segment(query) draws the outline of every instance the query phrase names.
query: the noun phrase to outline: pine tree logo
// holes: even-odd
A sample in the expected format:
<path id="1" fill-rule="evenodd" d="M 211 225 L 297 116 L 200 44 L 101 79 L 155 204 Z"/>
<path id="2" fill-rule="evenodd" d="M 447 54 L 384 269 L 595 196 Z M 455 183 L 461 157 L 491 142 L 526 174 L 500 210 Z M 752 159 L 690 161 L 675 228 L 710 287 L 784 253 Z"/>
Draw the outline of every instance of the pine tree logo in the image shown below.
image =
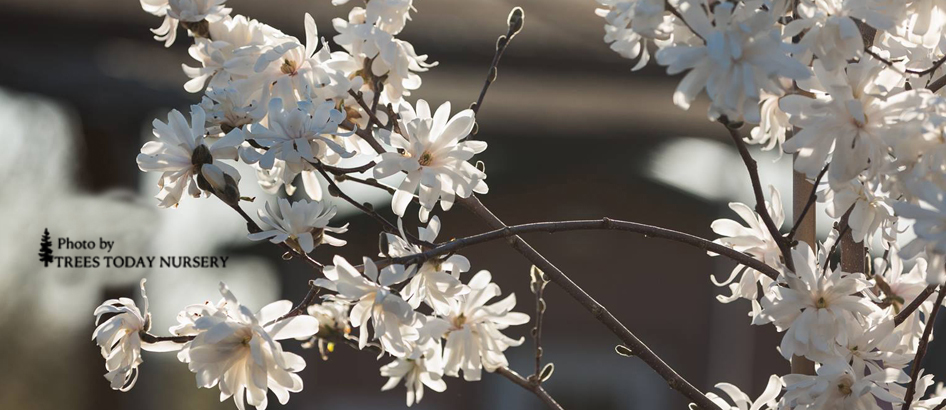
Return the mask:
<path id="1" fill-rule="evenodd" d="M 44 263 L 44 267 L 48 267 L 49 263 L 53 262 L 53 254 L 51 246 L 50 236 L 47 228 L 42 236 L 41 241 L 41 245 L 39 253 L 39 260 Z"/>

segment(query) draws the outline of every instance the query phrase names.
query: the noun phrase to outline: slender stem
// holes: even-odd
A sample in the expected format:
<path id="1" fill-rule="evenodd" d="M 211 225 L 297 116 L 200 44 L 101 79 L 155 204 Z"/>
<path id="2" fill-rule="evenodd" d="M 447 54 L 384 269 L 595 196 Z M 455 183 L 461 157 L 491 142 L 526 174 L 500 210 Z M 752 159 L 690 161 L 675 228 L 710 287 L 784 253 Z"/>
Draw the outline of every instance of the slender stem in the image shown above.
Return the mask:
<path id="1" fill-rule="evenodd" d="M 918 378 L 922 362 L 926 353 L 931 335 L 934 327 L 937 314 L 943 302 L 944 296 L 946 296 L 946 286 L 940 286 L 934 307 L 926 322 L 925 328 L 919 344 L 917 352 L 912 364 L 911 375 L 911 379 L 908 385 L 904 399 L 904 403 L 901 410 L 909 410 L 915 394 L 917 378 Z"/>
<path id="2" fill-rule="evenodd" d="M 387 152 L 384 148 L 371 133 L 372 125 L 376 124 L 380 128 L 382 125 L 375 113 L 364 100 L 362 92 L 356 92 L 350 89 L 349 92 L 366 113 L 368 116 L 368 125 L 366 129 L 360 130 L 353 124 L 342 124 L 354 126 L 350 129 L 356 130 L 356 134 L 358 135 L 368 143 L 377 154 L 381 154 Z"/>
<path id="3" fill-rule="evenodd" d="M 703 410 L 719 409 L 719 407 L 685 379 L 651 350 L 604 307 L 570 279 L 567 275 L 549 261 L 521 238 L 517 236 L 512 236 L 509 242 L 511 246 L 549 276 L 550 281 L 557 284 L 567 293 L 617 336 L 636 355 L 663 378 L 671 388 L 681 393 Z M 457 201 L 480 218 L 488 225 L 495 229 L 503 229 L 507 226 L 487 208 L 483 205 L 474 194 L 468 198 Z"/>
<path id="4" fill-rule="evenodd" d="M 324 165 L 319 162 L 310 162 L 329 183 L 330 193 L 341 198 L 355 207 L 360 211 L 368 215 L 377 221 L 385 231 L 397 235 L 399 231 L 396 225 L 386 219 L 379 214 L 372 208 L 364 204 L 359 202 L 341 190 L 331 175 L 325 170 Z M 430 248 L 436 245 L 421 240 L 409 232 L 405 232 L 409 240 L 416 244 Z"/>
<path id="5" fill-rule="evenodd" d="M 827 171 L 830 164 L 826 164 L 815 180 L 810 194 L 801 213 L 797 217 L 790 232 L 786 237 L 788 242 L 792 242 L 797 231 L 798 230 L 807 214 L 817 200 L 817 188 Z"/>
<path id="6" fill-rule="evenodd" d="M 925 302 L 936 290 L 936 285 L 929 285 L 908 305 L 901 310 L 895 317 L 894 322 L 895 326 L 899 326 L 901 324 Z"/>
<path id="7" fill-rule="evenodd" d="M 614 230 L 638 233 L 648 237 L 655 237 L 670 240 L 722 255 L 758 271 L 774 279 L 780 274 L 777 270 L 750 256 L 723 245 L 689 234 L 655 226 L 607 218 L 602 219 L 543 222 L 507 226 L 503 225 L 497 229 L 448 242 L 419 253 L 391 259 L 390 263 L 408 265 L 421 263 L 437 256 L 452 253 L 466 247 L 504 238 L 517 237 L 521 234 L 536 232 L 551 233 L 584 230 Z M 474 200 L 467 199 L 460 203 L 469 204 Z"/>
<path id="8" fill-rule="evenodd" d="M 349 167 L 345 168 L 341 167 L 336 167 L 328 165 L 322 164 L 325 170 L 335 175 L 340 175 L 352 173 L 362 173 L 372 168 L 376 165 L 376 161 L 371 161 L 363 165 L 356 167 Z"/>
<path id="9" fill-rule="evenodd" d="M 841 242 L 841 238 L 846 234 L 849 229 L 849 225 L 846 224 L 840 229 L 838 237 L 836 241 L 832 246 L 828 252 L 825 257 L 824 265 L 822 269 L 822 275 L 824 275 L 829 267 L 831 258 L 837 249 Z"/>
<path id="10" fill-rule="evenodd" d="M 518 25 L 511 24 L 511 20 L 507 26 L 507 33 L 498 37 L 494 55 L 492 60 L 483 86 L 480 92 L 476 102 L 472 104 L 470 108 L 477 114 L 481 108 L 488 90 L 492 83 L 497 79 L 498 73 L 498 65 L 509 43 L 522 27 L 522 13 L 519 8 L 520 18 Z M 517 13 L 515 8 L 512 13 Z M 513 17 L 511 13 L 510 18 Z"/>
<path id="11" fill-rule="evenodd" d="M 768 211 L 759 176 L 757 163 L 752 157 L 742 137 L 739 133 L 725 117 L 721 117 L 719 120 L 728 130 L 741 156 L 749 174 L 756 202 L 755 209 L 762 219 L 767 229 L 780 249 L 784 263 L 789 270 L 795 271 L 793 260 L 791 256 L 791 248 L 790 241 L 788 241 L 782 236 Z"/>
<path id="12" fill-rule="evenodd" d="M 541 385 L 532 383 L 515 372 L 510 369 L 505 367 L 499 368 L 494 372 L 506 378 L 525 389 L 531 391 L 551 409 L 556 410 L 564 410 L 562 406 L 555 401 L 544 389 Z"/>
<path id="13" fill-rule="evenodd" d="M 945 63 L 946 63 L 946 55 L 945 55 L 934 62 L 929 68 L 921 70 L 909 69 L 904 70 L 906 73 L 915 75 L 919 76 L 923 76 L 932 73 Z M 868 48 L 865 48 L 865 53 L 868 54 L 886 65 L 890 67 L 894 67 L 894 63 L 884 58 Z"/>
<path id="14" fill-rule="evenodd" d="M 542 368 L 542 357 L 544 352 L 542 346 L 542 328 L 544 313 L 546 308 L 546 304 L 543 297 L 545 287 L 548 283 L 543 272 L 540 269 L 532 268 L 536 270 L 533 277 L 533 283 L 536 302 L 535 304 L 536 316 L 535 325 L 532 331 L 533 335 L 535 351 L 535 369 L 533 375 L 528 378 L 530 382 L 537 385 L 541 384 Z"/>

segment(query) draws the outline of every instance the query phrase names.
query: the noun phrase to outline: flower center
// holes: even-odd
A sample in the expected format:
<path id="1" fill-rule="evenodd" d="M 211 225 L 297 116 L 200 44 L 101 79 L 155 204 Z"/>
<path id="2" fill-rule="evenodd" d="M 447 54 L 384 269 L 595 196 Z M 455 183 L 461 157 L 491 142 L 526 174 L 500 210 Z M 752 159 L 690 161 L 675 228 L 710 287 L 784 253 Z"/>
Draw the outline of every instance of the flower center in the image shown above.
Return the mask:
<path id="1" fill-rule="evenodd" d="M 424 151 L 418 160 L 418 163 L 422 166 L 428 166 L 432 163 L 433 159 L 431 154 L 427 151 Z"/>
<path id="2" fill-rule="evenodd" d="M 838 386 L 837 384 L 838 389 L 841 394 L 846 396 L 851 394 L 852 392 L 851 385 L 850 381 L 845 380 L 840 382 L 839 382 Z"/>
<path id="3" fill-rule="evenodd" d="M 280 68 L 281 72 L 288 75 L 296 75 L 298 66 L 294 60 L 284 59 L 283 63 Z"/>
<path id="4" fill-rule="evenodd" d="M 819 309 L 823 309 L 827 307 L 827 301 L 823 298 L 825 297 L 819 297 L 816 302 L 815 306 Z"/>
<path id="5" fill-rule="evenodd" d="M 466 321 L 466 316 L 465 318 L 464 314 L 460 314 L 460 315 L 456 317 L 453 321 L 454 328 L 456 329 L 460 329 L 464 326 Z"/>

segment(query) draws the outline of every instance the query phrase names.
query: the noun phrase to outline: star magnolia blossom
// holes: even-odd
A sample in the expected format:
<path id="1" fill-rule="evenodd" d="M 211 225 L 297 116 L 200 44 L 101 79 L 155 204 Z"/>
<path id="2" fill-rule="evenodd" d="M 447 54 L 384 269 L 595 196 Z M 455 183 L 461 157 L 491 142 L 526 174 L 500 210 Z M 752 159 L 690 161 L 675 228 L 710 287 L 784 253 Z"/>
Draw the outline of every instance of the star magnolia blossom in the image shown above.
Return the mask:
<path id="1" fill-rule="evenodd" d="M 927 283 L 932 284 L 943 284 L 946 280 L 946 266 L 944 262 L 946 258 L 946 193 L 937 189 L 930 184 L 926 184 L 921 188 L 916 190 L 918 194 L 918 204 L 899 202 L 894 204 L 894 208 L 899 216 L 914 220 L 913 229 L 917 237 L 905 246 L 901 252 L 901 257 L 912 258 L 926 250 L 928 256 L 929 268 L 927 272 Z"/>
<path id="2" fill-rule="evenodd" d="M 496 303 L 486 306 L 486 302 L 501 294 L 499 286 L 491 282 L 491 274 L 484 270 L 476 274 L 468 284 L 471 290 L 469 294 L 460 296 L 460 305 L 443 317 L 453 325 L 448 333 L 444 353 L 444 371 L 446 375 L 457 377 L 461 369 L 463 373 L 463 378 L 468 381 L 480 380 L 482 368 L 491 373 L 498 368 L 508 366 L 508 362 L 503 352 L 509 347 L 521 345 L 525 338 L 512 339 L 499 332 L 509 326 L 527 323 L 530 319 L 527 314 L 510 311 L 515 307 L 516 299 L 513 293 Z"/>
<path id="3" fill-rule="evenodd" d="M 141 294 L 144 302 L 143 309 L 139 310 L 133 300 L 125 298 L 107 300 L 94 311 L 96 328 L 91 338 L 100 346 L 102 355 L 106 360 L 106 368 L 108 372 L 105 377 L 110 383 L 112 389 L 123 391 L 128 391 L 135 385 L 138 375 L 138 367 L 143 361 L 141 357 L 141 350 L 164 352 L 180 349 L 181 345 L 171 342 L 143 343 L 139 333 L 150 331 L 150 315 L 148 311 L 148 301 L 144 286 L 146 281 L 142 279 L 140 283 Z M 99 323 L 105 315 L 110 315 L 109 319 Z"/>
<path id="4" fill-rule="evenodd" d="M 712 22 L 699 0 L 682 0 L 678 8 L 689 26 L 706 41 L 705 45 L 675 45 L 661 49 L 656 54 L 657 62 L 668 67 L 667 72 L 672 75 L 690 70 L 679 85 L 673 97 L 674 103 L 685 110 L 704 87 L 712 102 L 710 117 L 715 118 L 724 115 L 732 120 L 744 120 L 756 123 L 760 121 L 759 105 L 762 90 L 772 94 L 781 94 L 783 90 L 778 77 L 799 80 L 810 77 L 809 69 L 789 56 L 789 45 L 781 41 L 779 30 L 773 30 L 773 21 L 779 17 L 777 13 L 751 9 L 747 6 L 738 8 L 733 3 L 724 2 L 714 5 Z"/>
<path id="5" fill-rule="evenodd" d="M 833 71 L 843 67 L 850 60 L 860 58 L 865 47 L 861 33 L 856 24 L 855 19 L 878 29 L 888 29 L 893 27 L 893 21 L 890 17 L 891 7 L 896 3 L 886 0 L 864 0 L 855 2 L 842 0 L 801 0 L 798 4 L 798 12 L 799 18 L 786 25 L 783 36 L 789 38 L 804 33 L 800 43 L 805 49 L 802 61 L 810 62 L 812 55 L 816 56 L 828 71 Z"/>
<path id="6" fill-rule="evenodd" d="M 650 54 L 647 48 L 648 43 L 657 40 L 669 40 L 673 28 L 669 12 L 666 12 L 665 0 L 597 0 L 604 8 L 595 10 L 597 15 L 606 19 L 604 41 L 610 44 L 611 48 L 623 57 L 630 59 L 640 58 L 638 62 L 632 69 L 636 71 L 644 67 L 650 59 Z"/>
<path id="7" fill-rule="evenodd" d="M 889 268 L 886 261 L 881 258 L 876 259 L 874 271 L 881 273 L 873 277 L 883 297 L 880 306 L 884 308 L 886 317 L 892 317 L 899 313 L 903 308 L 911 304 L 924 290 L 928 286 L 927 279 L 927 260 L 918 257 L 909 273 L 904 271 L 903 261 L 897 254 L 897 249 L 890 249 L 889 262 Z M 928 300 L 921 304 L 918 310 L 906 318 L 904 322 L 897 327 L 898 332 L 890 334 L 886 343 L 888 350 L 902 349 L 908 352 L 916 351 L 924 326 L 921 316 L 926 318 L 933 309 L 933 300 Z"/>
<path id="8" fill-rule="evenodd" d="M 424 325 L 419 328 L 419 337 L 414 350 L 409 356 L 397 359 L 380 368 L 381 375 L 390 379 L 380 390 L 384 391 L 392 389 L 403 380 L 407 391 L 406 403 L 409 407 L 415 402 L 419 403 L 423 397 L 425 386 L 437 392 L 444 392 L 447 384 L 442 380 L 444 369 L 443 363 L 441 338 L 449 328 L 449 323 L 439 318 L 425 317 Z"/>
<path id="9" fill-rule="evenodd" d="M 329 235 L 328 233 L 346 233 L 348 224 L 338 228 L 327 226 L 337 212 L 334 206 L 325 209 L 321 202 L 317 201 L 310 202 L 304 199 L 290 203 L 287 199 L 279 197 L 277 210 L 273 210 L 268 202 L 265 206 L 265 212 L 259 209 L 258 213 L 261 220 L 268 228 L 260 232 L 248 234 L 248 238 L 252 240 L 260 240 L 269 239 L 274 243 L 284 243 L 295 249 L 307 254 L 323 243 L 338 247 L 343 246 L 348 242 Z"/>
<path id="10" fill-rule="evenodd" d="M 387 266 L 379 273 L 377 266 L 369 258 L 364 258 L 364 276 L 341 256 L 337 255 L 333 258 L 334 266 L 326 266 L 323 272 L 326 278 L 316 279 L 316 285 L 339 293 L 330 297 L 336 300 L 354 303 L 350 316 L 353 327 L 359 328 L 359 348 L 363 349 L 367 344 L 369 334 L 366 326 L 370 320 L 374 328 L 374 339 L 380 339 L 383 350 L 395 357 L 405 357 L 410 351 L 409 343 L 418 340 L 419 334 L 415 327 L 418 317 L 409 304 L 400 297 L 390 286 L 405 281 L 407 273 L 401 266 Z"/>
<path id="11" fill-rule="evenodd" d="M 817 370 L 817 376 L 794 374 L 784 376 L 783 380 L 786 385 L 786 392 L 782 400 L 793 410 L 880 410 L 884 408 L 878 405 L 878 401 L 895 404 L 902 403 L 905 388 L 896 384 L 909 382 L 909 376 L 901 370 L 889 368 L 865 376 L 854 371 L 847 363 L 836 360 L 821 365 Z"/>
<path id="12" fill-rule="evenodd" d="M 228 16 L 208 25 L 210 39 L 200 38 L 195 39 L 195 44 L 189 48 L 189 55 L 202 64 L 200 68 L 181 64 L 185 73 L 191 80 L 185 83 L 184 89 L 191 93 L 201 92 L 206 84 L 211 88 L 223 88 L 236 86 L 233 82 L 245 81 L 253 72 L 253 66 L 259 57 L 259 49 L 274 37 L 281 34 L 278 30 L 242 15 L 232 17 Z"/>
<path id="13" fill-rule="evenodd" d="M 269 101 L 268 126 L 258 123 L 250 126 L 248 137 L 267 149 L 262 155 L 250 150 L 244 151 L 244 159 L 250 162 L 259 162 L 260 168 L 271 169 L 277 159 L 285 162 L 287 166 L 296 173 L 306 169 L 306 164 L 320 161 L 333 153 L 347 158 L 355 155 L 346 150 L 328 135 L 338 134 L 338 124 L 345 119 L 344 114 L 334 108 L 334 104 L 330 102 L 315 104 L 301 103 L 298 108 L 285 108 L 281 99 L 275 98 Z"/>
<path id="14" fill-rule="evenodd" d="M 835 187 L 827 189 L 822 192 L 822 200 L 827 203 L 826 210 L 827 214 L 833 218 L 840 218 L 850 209 L 847 221 L 851 231 L 853 240 L 858 243 L 863 242 L 869 247 L 871 241 L 864 240 L 872 237 L 879 229 L 887 242 L 895 239 L 892 231 L 896 224 L 897 219 L 890 204 L 893 202 L 871 186 L 870 182 L 860 177 Z"/>
<path id="15" fill-rule="evenodd" d="M 271 390 L 282 405 L 289 401 L 289 393 L 302 391 L 303 381 L 296 373 L 305 368 L 305 360 L 300 356 L 283 350 L 278 340 L 310 337 L 316 334 L 319 328 L 318 320 L 311 316 L 301 315 L 283 318 L 292 308 L 292 302 L 284 300 L 265 305 L 256 315 L 239 303 L 223 282 L 219 290 L 224 297 L 220 310 L 208 304 L 193 322 L 193 330 L 197 332 L 193 340 L 187 343 L 178 356 L 196 376 L 198 386 L 208 388 L 219 386 L 221 402 L 232 396 L 238 409 L 244 410 L 246 402 L 260 410 L 267 408 L 267 390 Z"/>
<path id="16" fill-rule="evenodd" d="M 726 400 L 712 392 L 706 394 L 708 398 L 722 409 L 727 410 L 747 410 L 776 409 L 778 396 L 781 392 L 783 386 L 780 377 L 772 375 L 769 379 L 765 389 L 761 395 L 754 401 L 737 387 L 728 383 L 719 383 L 714 386 L 728 395 L 730 400 L 734 404 L 730 404 Z"/>
<path id="17" fill-rule="evenodd" d="M 901 75 L 873 60 L 864 59 L 859 63 L 849 64 L 845 71 L 827 72 L 817 60 L 814 64 L 817 80 L 826 92 L 816 99 L 796 94 L 783 97 L 780 101 L 780 108 L 789 115 L 791 124 L 802 129 L 783 145 L 786 152 L 797 153 L 795 169 L 813 179 L 823 168 L 828 156 L 832 156 L 827 178 L 832 189 L 838 189 L 866 170 L 868 178 L 873 178 L 886 162 L 890 143 L 912 130 L 911 124 L 900 120 L 910 109 L 922 105 L 924 100 L 930 97 L 929 90 L 896 91 L 903 80 Z"/>
<path id="18" fill-rule="evenodd" d="M 796 273 L 784 275 L 787 287 L 772 285 L 772 291 L 761 301 L 763 308 L 754 324 L 773 322 L 778 331 L 785 331 L 780 348 L 782 356 L 788 359 L 794 355 L 805 356 L 815 360 L 821 360 L 838 355 L 838 344 L 846 345 L 848 336 L 844 329 L 846 321 L 862 320 L 879 309 L 859 294 L 869 287 L 862 273 L 848 273 L 821 268 L 807 244 L 801 243 L 792 252 Z"/>
<path id="19" fill-rule="evenodd" d="M 412 108 L 400 113 L 400 129 L 404 134 L 390 134 L 391 145 L 401 151 L 381 154 L 373 171 L 376 179 L 385 178 L 399 172 L 408 173 L 392 199 L 392 210 L 402 218 L 418 187 L 421 208 L 419 215 L 420 220 L 426 222 L 438 199 L 445 212 L 451 208 L 457 196 L 467 198 L 475 192 L 482 194 L 487 193 L 486 174 L 468 162 L 475 154 L 483 152 L 488 144 L 482 141 L 460 141 L 469 135 L 475 123 L 473 110 L 463 110 L 451 118 L 449 101 L 440 106 L 432 118 L 427 101 L 418 100 L 416 113 Z"/>
<path id="20" fill-rule="evenodd" d="M 460 255 L 453 254 L 445 259 L 437 259 L 425 261 L 416 271 L 407 286 L 401 292 L 413 308 L 417 309 L 423 301 L 438 314 L 444 314 L 454 308 L 459 304 L 457 297 L 469 292 L 469 288 L 462 284 L 459 279 L 460 274 L 469 270 L 470 264 L 468 259 Z M 401 257 L 424 252 L 420 246 L 412 244 L 407 238 L 403 231 L 403 221 L 399 219 L 400 236 L 385 234 L 388 245 L 387 256 L 396 257 Z M 434 243 L 441 227 L 439 218 L 434 216 L 426 228 L 418 227 L 418 239 L 430 243 Z"/>
<path id="21" fill-rule="evenodd" d="M 163 172 L 158 184 L 161 190 L 156 198 L 160 200 L 159 207 L 177 206 L 186 188 L 191 196 L 198 197 L 204 188 L 209 196 L 210 190 L 220 193 L 240 180 L 240 173 L 234 168 L 220 160 L 225 159 L 236 159 L 239 145 L 243 143 L 243 134 L 241 130 L 235 129 L 209 146 L 205 143 L 206 123 L 206 114 L 200 106 L 195 105 L 191 107 L 191 125 L 178 110 L 172 110 L 168 116 L 168 124 L 154 119 L 154 134 L 159 141 L 148 141 L 142 148 L 137 160 L 139 168 L 146 172 Z M 201 177 L 209 182 L 209 186 L 199 186 L 197 180 Z"/>
<path id="22" fill-rule="evenodd" d="M 754 212 L 753 208 L 741 203 L 730 203 L 729 207 L 739 215 L 748 226 L 744 226 L 736 221 L 728 219 L 718 219 L 712 223 L 711 227 L 715 233 L 722 236 L 714 242 L 730 247 L 740 252 L 748 254 L 772 267 L 779 267 L 781 263 L 781 251 L 767 228 L 761 216 Z M 753 269 L 747 269 L 737 284 L 733 282 L 741 271 L 747 268 L 742 265 L 736 265 L 727 281 L 717 282 L 712 275 L 711 279 L 716 286 L 728 286 L 732 292 L 731 296 L 718 295 L 717 299 L 723 303 L 729 303 L 740 298 L 748 299 L 753 301 L 757 300 L 759 283 L 765 291 L 769 289 L 773 279 Z M 777 227 L 781 227 L 785 218 L 780 195 L 774 187 L 770 187 L 770 194 L 772 202 L 766 204 L 767 211 Z"/>
<path id="23" fill-rule="evenodd" d="M 165 47 L 170 47 L 176 39 L 176 31 L 179 23 L 198 23 L 202 21 L 213 22 L 217 21 L 228 15 L 232 9 L 224 7 L 225 0 L 140 0 L 143 10 L 156 16 L 166 18 L 158 29 L 152 29 L 156 40 L 165 41 Z"/>

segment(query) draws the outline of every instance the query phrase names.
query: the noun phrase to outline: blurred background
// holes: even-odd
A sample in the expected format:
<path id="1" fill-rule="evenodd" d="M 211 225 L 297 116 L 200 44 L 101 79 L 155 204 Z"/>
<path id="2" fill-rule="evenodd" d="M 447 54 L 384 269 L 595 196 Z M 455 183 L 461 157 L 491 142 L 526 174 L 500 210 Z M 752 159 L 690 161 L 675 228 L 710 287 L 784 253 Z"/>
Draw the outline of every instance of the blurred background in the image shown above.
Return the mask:
<path id="1" fill-rule="evenodd" d="M 300 260 L 283 261 L 275 246 L 247 241 L 242 220 L 218 201 L 185 199 L 177 209 L 157 209 L 155 179 L 138 171 L 135 158 L 156 117 L 164 121 L 170 108 L 185 110 L 201 96 L 185 92 L 181 63 L 196 64 L 187 54 L 188 40 L 182 33 L 174 47 L 164 48 L 147 30 L 161 23 L 132 0 L 3 0 L 0 18 L 0 120 L 5 148 L 0 153 L 0 368 L 0 409 L 234 409 L 232 401 L 218 403 L 219 390 L 196 389 L 193 374 L 172 355 L 145 354 L 138 385 L 128 394 L 109 390 L 99 349 L 90 341 L 93 309 L 105 299 L 126 296 L 141 301 L 136 283 L 146 276 L 156 333 L 163 334 L 183 305 L 218 299 L 217 282 L 226 281 L 243 303 L 254 309 L 281 298 L 299 301 L 312 274 Z M 408 99 L 423 98 L 435 105 L 451 100 L 455 111 L 476 99 L 511 7 L 525 8 L 526 28 L 511 42 L 478 119 L 479 135 L 490 147 L 481 157 L 488 169 L 490 193 L 481 200 L 508 224 L 553 220 L 608 217 L 649 223 L 712 238 L 709 223 L 720 217 L 735 218 L 726 203 L 752 201 L 746 172 L 724 129 L 705 120 L 705 102 L 684 113 L 670 99 L 677 82 L 654 65 L 632 74 L 633 62 L 619 57 L 603 42 L 603 23 L 592 0 L 415 0 L 416 13 L 401 36 L 440 65 L 423 75 L 423 87 Z M 790 369 L 775 349 L 781 337 L 771 326 L 750 327 L 747 302 L 717 304 L 710 274 L 724 279 L 734 264 L 679 244 L 612 231 L 529 235 L 527 239 L 607 308 L 689 381 L 706 392 L 717 382 L 733 382 L 755 398 L 764 388 L 768 375 Z M 642 362 L 613 353 L 618 340 L 555 285 L 548 286 L 544 339 L 545 358 L 557 367 L 545 388 L 567 409 L 684 409 L 686 403 Z M 304 392 L 293 395 L 285 409 L 376 409 L 404 407 L 404 387 L 383 393 L 376 357 L 340 346 L 326 361 L 290 340 L 283 345 L 307 358 Z M 35 255 L 44 228 L 55 238 L 114 240 L 118 255 L 228 255 L 227 270 L 42 268 Z M 543 409 L 536 397 L 494 374 L 475 384 L 448 377 L 446 393 L 427 392 L 419 409 Z M 348 7 L 332 7 L 329 0 L 227 1 L 228 7 L 302 38 L 304 12 L 314 15 L 323 37 L 332 38 L 331 18 L 347 16 Z M 476 270 L 489 269 L 504 291 L 519 295 L 518 310 L 534 316 L 527 261 L 500 241 L 465 250 Z M 350 259 L 377 253 L 376 224 L 339 204 L 351 230 L 340 253 Z M 756 151 L 764 181 L 779 187 L 791 222 L 790 157 Z M 444 215 L 443 241 L 488 229 L 461 207 Z M 509 329 L 507 335 L 526 338 L 526 344 L 506 351 L 514 370 L 529 375 L 533 357 L 529 324 Z M 343 183 L 343 190 L 391 215 L 386 196 Z M 943 370 L 942 349 L 934 342 L 928 368 L 938 374 Z M 249 170 L 244 168 L 243 194 L 260 195 Z M 313 256 L 327 263 L 333 250 L 318 249 Z M 819 207 L 822 238 L 829 227 Z M 62 251 L 71 255 L 101 254 L 90 251 Z M 251 210 L 268 198 L 261 194 Z"/>

